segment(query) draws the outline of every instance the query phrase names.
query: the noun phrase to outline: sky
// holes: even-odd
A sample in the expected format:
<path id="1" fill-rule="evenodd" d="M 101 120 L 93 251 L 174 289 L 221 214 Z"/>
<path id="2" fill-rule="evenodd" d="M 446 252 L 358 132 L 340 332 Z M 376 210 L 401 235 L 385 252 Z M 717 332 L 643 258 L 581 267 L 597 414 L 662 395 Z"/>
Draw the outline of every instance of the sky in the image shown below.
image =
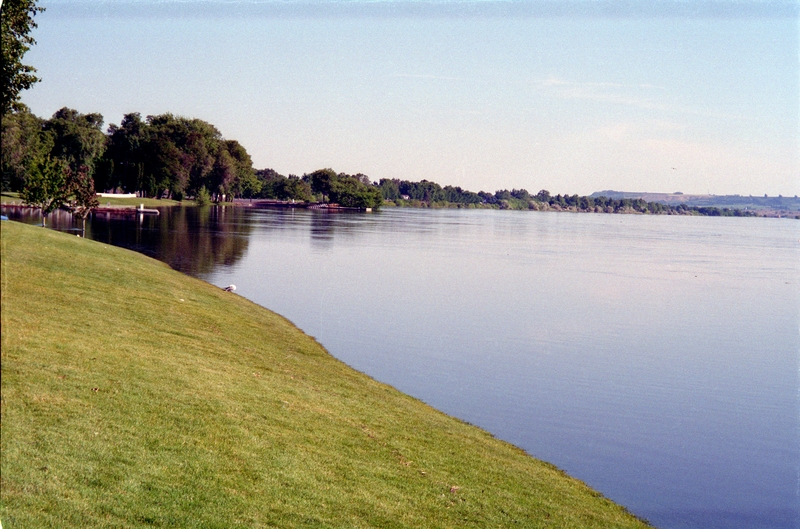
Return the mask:
<path id="1" fill-rule="evenodd" d="M 426 179 L 475 191 L 520 188 L 581 195 L 602 190 L 792 196 L 800 194 L 800 29 L 797 2 L 743 1 L 622 2 L 615 0 L 563 0 L 319 1 L 39 0 L 46 11 L 37 16 L 36 43 L 23 61 L 37 68 L 42 81 L 21 98 L 38 116 L 49 117 L 64 105 L 84 113 L 101 112 L 107 125 L 120 122 L 126 113 L 139 112 L 144 117 L 168 112 L 214 123 L 225 138 L 238 140 L 251 154 L 255 167 L 301 175 L 324 167 L 372 178 Z"/>

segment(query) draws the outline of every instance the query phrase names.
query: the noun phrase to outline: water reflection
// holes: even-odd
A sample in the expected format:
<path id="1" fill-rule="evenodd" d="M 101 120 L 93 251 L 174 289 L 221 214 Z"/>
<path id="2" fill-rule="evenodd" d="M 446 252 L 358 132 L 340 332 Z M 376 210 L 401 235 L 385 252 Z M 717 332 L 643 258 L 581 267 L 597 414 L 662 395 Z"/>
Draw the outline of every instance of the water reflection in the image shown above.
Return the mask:
<path id="1" fill-rule="evenodd" d="M 336 223 L 331 213 L 317 213 L 311 215 L 310 234 L 312 245 L 317 249 L 323 250 L 330 249 L 333 243 Z"/>
<path id="2" fill-rule="evenodd" d="M 243 208 L 210 206 L 201 208 L 185 207 L 159 208 L 160 215 L 95 213 L 87 223 L 86 232 L 87 238 L 137 251 L 165 262 L 176 270 L 199 277 L 205 277 L 219 267 L 228 267 L 237 263 L 246 252 L 252 227 Z M 66 211 L 57 210 L 48 217 L 48 227 L 67 232 L 80 232 L 80 224 Z M 1 211 L 11 219 L 33 224 L 41 224 L 41 215 L 36 209 L 3 207 Z"/>

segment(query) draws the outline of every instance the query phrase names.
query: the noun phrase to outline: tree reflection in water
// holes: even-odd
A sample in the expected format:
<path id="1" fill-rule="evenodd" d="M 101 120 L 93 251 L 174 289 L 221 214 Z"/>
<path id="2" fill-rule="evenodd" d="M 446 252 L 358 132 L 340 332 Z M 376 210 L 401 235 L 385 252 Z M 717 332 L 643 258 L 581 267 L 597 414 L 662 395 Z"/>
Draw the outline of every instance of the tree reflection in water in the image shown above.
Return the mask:
<path id="1" fill-rule="evenodd" d="M 86 237 L 91 239 L 140 252 L 165 262 L 175 269 L 197 277 L 202 277 L 211 273 L 218 265 L 231 266 L 240 260 L 246 251 L 252 226 L 248 223 L 245 208 L 233 207 L 210 206 L 206 207 L 176 207 L 160 208 L 160 215 L 122 214 L 95 212 L 86 226 Z M 58 210 L 48 218 L 51 229 L 68 232 L 80 231 L 80 226 L 68 212 Z M 11 219 L 33 224 L 40 222 L 39 212 L 35 209 L 2 207 L 3 213 Z"/>

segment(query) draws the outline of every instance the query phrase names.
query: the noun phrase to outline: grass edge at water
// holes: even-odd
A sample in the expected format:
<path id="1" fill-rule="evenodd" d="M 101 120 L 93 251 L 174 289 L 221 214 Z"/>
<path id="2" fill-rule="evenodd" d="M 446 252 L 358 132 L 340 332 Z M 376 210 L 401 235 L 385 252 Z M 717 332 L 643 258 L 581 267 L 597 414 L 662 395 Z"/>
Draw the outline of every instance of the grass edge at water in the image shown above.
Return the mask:
<path id="1" fill-rule="evenodd" d="M 157 525 L 220 527 L 475 527 L 517 525 L 529 527 L 647 527 L 623 509 L 551 465 L 538 461 L 516 448 L 347 367 L 285 319 L 245 299 L 169 269 L 166 265 L 129 251 L 19 223 L 3 222 L 0 226 L 2 241 L 2 362 L 0 515 L 4 528 L 61 526 L 130 527 Z"/>

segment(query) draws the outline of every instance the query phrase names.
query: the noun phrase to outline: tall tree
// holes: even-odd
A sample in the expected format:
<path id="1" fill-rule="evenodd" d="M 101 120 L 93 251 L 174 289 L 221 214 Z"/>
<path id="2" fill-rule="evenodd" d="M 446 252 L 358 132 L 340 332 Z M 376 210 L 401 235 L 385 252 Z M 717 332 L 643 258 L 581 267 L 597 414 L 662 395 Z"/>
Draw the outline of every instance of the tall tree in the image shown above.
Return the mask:
<path id="1" fill-rule="evenodd" d="M 107 148 L 104 157 L 103 170 L 95 175 L 95 184 L 97 188 L 102 190 L 125 189 L 132 191 L 141 189 L 140 184 L 143 177 L 143 160 L 142 145 L 145 140 L 144 135 L 145 124 L 142 120 L 140 113 L 129 113 L 124 116 L 120 125 L 111 124 L 108 129 Z"/>
<path id="2" fill-rule="evenodd" d="M 336 172 L 329 168 L 314 171 L 313 173 L 304 176 L 304 180 L 306 180 L 310 183 L 313 193 L 323 194 L 323 202 L 328 195 L 330 195 L 334 182 L 337 180 L 338 176 Z"/>
<path id="3" fill-rule="evenodd" d="M 2 42 L 2 65 L 0 65 L 0 83 L 2 83 L 2 116 L 8 114 L 18 103 L 21 91 L 29 88 L 40 79 L 35 75 L 36 69 L 30 66 L 22 64 L 22 59 L 25 54 L 36 41 L 30 36 L 31 30 L 36 27 L 34 16 L 45 9 L 36 6 L 36 0 L 4 0 L 0 5 L 0 31 Z"/>
<path id="4" fill-rule="evenodd" d="M 53 134 L 53 142 L 52 155 L 65 161 L 74 173 L 78 172 L 82 166 L 86 167 L 90 175 L 93 173 L 95 164 L 105 151 L 106 143 L 106 137 L 102 130 L 103 118 L 99 113 L 81 114 L 76 110 L 64 107 L 56 112 L 51 119 L 44 122 L 44 130 Z"/>
<path id="5" fill-rule="evenodd" d="M 261 189 L 261 183 L 256 176 L 255 171 L 252 165 L 252 159 L 244 147 L 235 140 L 226 140 L 223 144 L 224 148 L 229 152 L 234 161 L 235 169 L 235 177 L 233 182 L 226 192 L 234 196 L 242 196 L 249 198 L 258 194 Z"/>
<path id="6" fill-rule="evenodd" d="M 34 115 L 21 104 L 22 107 L 3 116 L 2 123 L 2 157 L 0 163 L 2 174 L 2 190 L 18 191 L 22 189 L 29 166 L 36 160 L 50 152 L 52 148 L 52 136 L 42 132 L 43 120 Z"/>
<path id="7" fill-rule="evenodd" d="M 25 204 L 41 208 L 42 218 L 42 227 L 46 226 L 46 219 L 49 214 L 66 203 L 68 195 L 67 176 L 68 167 L 62 160 L 48 156 L 43 156 L 31 164 L 26 175 L 25 185 L 21 191 L 20 196 Z"/>
<path id="8" fill-rule="evenodd" d="M 209 175 L 209 182 L 212 193 L 215 195 L 215 201 L 221 201 L 225 197 L 235 180 L 236 172 L 235 160 L 231 155 L 226 148 L 222 147 L 218 149 L 212 170 Z"/>

